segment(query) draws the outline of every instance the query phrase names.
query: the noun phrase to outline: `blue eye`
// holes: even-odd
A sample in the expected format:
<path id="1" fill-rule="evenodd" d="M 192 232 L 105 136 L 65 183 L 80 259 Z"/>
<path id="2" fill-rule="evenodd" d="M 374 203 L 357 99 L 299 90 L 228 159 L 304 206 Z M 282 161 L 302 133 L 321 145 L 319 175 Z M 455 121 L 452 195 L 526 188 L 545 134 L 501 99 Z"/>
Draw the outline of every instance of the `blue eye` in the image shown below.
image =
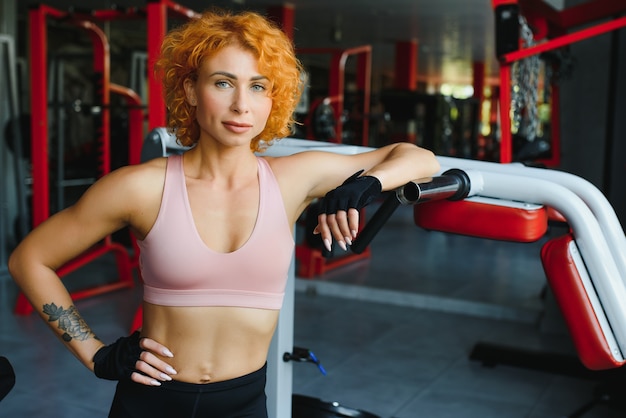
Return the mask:
<path id="1" fill-rule="evenodd" d="M 260 84 L 255 84 L 251 87 L 254 91 L 258 92 L 262 92 L 266 90 L 266 87 L 264 85 Z"/>
<path id="2" fill-rule="evenodd" d="M 214 84 L 219 88 L 226 88 L 230 87 L 230 83 L 226 81 L 218 81 Z"/>

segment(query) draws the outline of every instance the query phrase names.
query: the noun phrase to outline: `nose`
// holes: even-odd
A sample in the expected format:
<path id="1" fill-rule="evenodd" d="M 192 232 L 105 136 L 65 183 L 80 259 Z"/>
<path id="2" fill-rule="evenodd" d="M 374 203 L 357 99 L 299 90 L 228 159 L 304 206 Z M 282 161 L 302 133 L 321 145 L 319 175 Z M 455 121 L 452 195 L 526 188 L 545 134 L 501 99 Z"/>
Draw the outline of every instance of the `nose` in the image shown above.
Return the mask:
<path id="1" fill-rule="evenodd" d="M 231 106 L 231 110 L 236 113 L 241 114 L 249 112 L 249 105 L 248 100 L 247 93 L 246 89 L 236 88 L 233 93 L 233 98 Z"/>

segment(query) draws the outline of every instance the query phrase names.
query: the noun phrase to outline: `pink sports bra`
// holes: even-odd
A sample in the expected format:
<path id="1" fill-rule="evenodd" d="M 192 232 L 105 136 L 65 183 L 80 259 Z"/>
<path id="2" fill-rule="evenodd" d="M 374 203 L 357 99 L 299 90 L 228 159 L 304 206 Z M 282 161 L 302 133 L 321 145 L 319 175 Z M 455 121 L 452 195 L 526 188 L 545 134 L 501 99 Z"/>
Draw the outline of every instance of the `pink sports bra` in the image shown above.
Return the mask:
<path id="1" fill-rule="evenodd" d="M 212 250 L 206 246 L 196 230 L 189 203 L 185 181 L 182 156 L 177 155 L 168 157 L 163 195 L 160 210 L 154 225 L 143 241 L 138 241 L 140 252 L 139 262 L 144 284 L 144 300 L 150 303 L 167 306 L 228 306 L 270 309 L 281 309 L 289 268 L 292 259 L 294 244 L 293 233 L 288 221 L 278 184 L 267 161 L 257 157 L 260 192 L 260 203 L 255 227 L 247 242 L 240 248 L 230 253 L 220 253 Z"/>

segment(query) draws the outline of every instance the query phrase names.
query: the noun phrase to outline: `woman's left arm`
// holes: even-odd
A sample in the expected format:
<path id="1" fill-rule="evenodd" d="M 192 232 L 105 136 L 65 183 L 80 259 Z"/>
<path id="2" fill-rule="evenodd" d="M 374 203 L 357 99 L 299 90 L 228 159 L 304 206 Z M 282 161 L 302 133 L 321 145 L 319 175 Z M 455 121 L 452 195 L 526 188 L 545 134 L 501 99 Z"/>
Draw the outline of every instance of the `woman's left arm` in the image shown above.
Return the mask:
<path id="1" fill-rule="evenodd" d="M 299 184 L 306 179 L 308 199 L 323 197 L 330 191 L 337 187 L 357 171 L 364 170 L 359 176 L 369 176 L 376 177 L 380 182 L 383 191 L 391 190 L 413 180 L 431 176 L 439 170 L 439 164 L 434 154 L 430 151 L 410 143 L 400 142 L 357 154 L 346 154 L 326 152 L 308 151 L 293 155 L 287 158 L 291 160 L 289 172 L 293 173 L 301 173 Z"/>
<path id="2" fill-rule="evenodd" d="M 367 204 L 381 191 L 391 190 L 403 185 L 412 180 L 432 176 L 439 170 L 439 164 L 434 154 L 428 150 L 409 143 L 397 143 L 358 154 L 347 155 L 336 153 L 309 151 L 293 155 L 284 159 L 281 168 L 287 173 L 288 182 L 297 182 L 291 190 L 304 188 L 306 194 L 300 210 L 307 206 L 314 199 L 323 197 L 322 210 L 318 218 L 318 224 L 314 231 L 320 234 L 325 246 L 329 249 L 333 238 L 337 241 L 338 245 L 345 249 L 357 235 L 359 223 L 359 209 Z"/>
<path id="3" fill-rule="evenodd" d="M 410 181 L 434 175 L 439 169 L 439 165 L 433 153 L 427 150 L 408 143 L 396 143 L 374 152 L 362 155 L 368 159 L 362 173 L 350 177 L 339 186 L 325 194 L 314 233 L 319 233 L 326 248 L 330 251 L 333 237 L 341 248 L 345 250 L 357 236 L 360 222 L 360 210 L 376 198 L 380 192 L 394 189 L 403 185 Z M 377 157 L 372 160 L 368 157 Z"/>
<path id="4" fill-rule="evenodd" d="M 401 186 L 412 180 L 433 176 L 439 169 L 439 163 L 432 152 L 409 143 L 396 143 L 380 149 L 387 155 L 382 156 L 382 159 L 370 168 L 364 171 L 360 176 L 370 176 L 375 177 L 380 181 L 383 191 L 391 190 Z"/>

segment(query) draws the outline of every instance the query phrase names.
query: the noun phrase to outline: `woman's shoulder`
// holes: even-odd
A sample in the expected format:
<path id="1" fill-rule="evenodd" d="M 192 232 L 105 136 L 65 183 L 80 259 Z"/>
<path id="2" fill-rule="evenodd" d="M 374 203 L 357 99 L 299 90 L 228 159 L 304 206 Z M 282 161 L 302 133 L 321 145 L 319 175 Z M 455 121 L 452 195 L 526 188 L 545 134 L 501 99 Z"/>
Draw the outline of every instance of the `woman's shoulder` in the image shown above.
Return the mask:
<path id="1" fill-rule="evenodd" d="M 160 195 L 163 188 L 167 158 L 158 158 L 144 163 L 125 166 L 116 169 L 99 180 L 88 190 L 87 194 L 105 194 L 111 198 L 123 199 L 130 203 L 137 198 L 145 198 L 151 195 Z"/>
<path id="2" fill-rule="evenodd" d="M 167 158 L 162 157 L 139 164 L 126 166 L 116 169 L 100 181 L 99 190 L 96 195 L 109 197 L 101 204 L 111 206 L 126 219 L 134 230 L 141 234 L 145 234 L 150 228 L 156 218 L 161 202 L 164 187 Z"/>
<path id="3" fill-rule="evenodd" d="M 164 177 L 167 164 L 167 158 L 163 157 L 159 157 L 140 164 L 128 165 L 117 169 L 110 174 L 109 175 L 113 181 L 120 181 L 126 184 L 133 185 L 144 185 L 148 186 L 152 183 L 162 181 Z"/>
<path id="4" fill-rule="evenodd" d="M 301 152 L 295 154 L 275 156 L 277 155 L 265 155 L 261 154 L 260 158 L 261 158 L 268 162 L 269 166 L 276 172 L 284 171 L 288 173 L 294 173 L 294 170 L 306 170 L 308 165 L 314 165 L 317 158 L 319 158 L 321 155 L 311 152 Z"/>

